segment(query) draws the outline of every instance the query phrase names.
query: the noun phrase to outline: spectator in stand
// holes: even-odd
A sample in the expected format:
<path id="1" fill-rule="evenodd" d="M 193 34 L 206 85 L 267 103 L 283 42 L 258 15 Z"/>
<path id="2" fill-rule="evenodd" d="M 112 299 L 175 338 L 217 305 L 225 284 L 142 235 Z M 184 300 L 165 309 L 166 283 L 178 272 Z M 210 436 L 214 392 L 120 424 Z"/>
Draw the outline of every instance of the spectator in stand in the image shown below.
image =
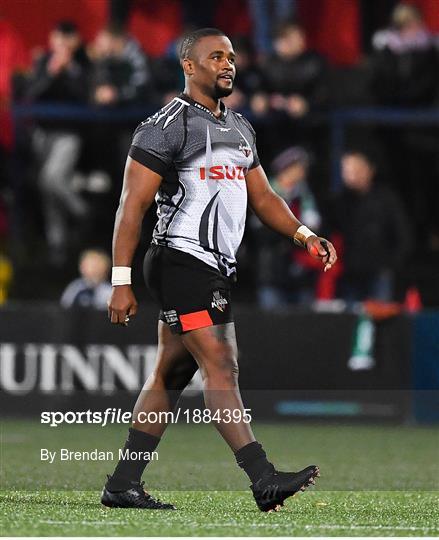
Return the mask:
<path id="1" fill-rule="evenodd" d="M 173 98 L 179 95 L 184 87 L 184 79 L 181 68 L 179 54 L 183 37 L 183 35 L 171 42 L 168 47 L 165 55 L 152 59 L 151 62 L 152 77 L 154 81 L 155 101 L 159 107 L 163 106 L 170 102 Z"/>
<path id="2" fill-rule="evenodd" d="M 307 304 L 315 298 L 315 285 L 319 269 L 312 261 L 308 254 L 294 248 L 291 242 L 264 227 L 256 217 L 252 215 L 252 223 L 257 241 L 258 251 L 257 275 L 258 287 L 258 302 L 263 309 L 270 309 L 295 304 Z M 307 180 L 309 165 L 309 157 L 306 151 L 300 147 L 290 147 L 277 156 L 274 160 L 271 167 L 275 176 L 271 183 L 273 190 L 282 197 L 300 221 L 317 233 L 321 224 L 321 218 L 313 195 L 308 185 Z"/>
<path id="3" fill-rule="evenodd" d="M 148 60 L 137 40 L 132 37 L 119 25 L 113 23 L 99 31 L 89 48 L 89 55 L 93 62 L 91 72 L 91 103 L 100 107 L 120 107 L 142 103 L 154 101 L 151 90 L 151 76 Z M 114 198 L 120 190 L 117 179 L 122 172 L 125 164 L 127 148 L 130 146 L 134 125 L 129 121 L 112 124 L 110 131 L 107 125 L 96 123 L 91 124 L 87 136 L 87 148 L 88 152 L 86 165 L 89 175 L 84 177 L 83 182 L 89 192 L 93 192 L 95 184 L 101 190 L 101 194 L 107 193 Z M 98 203 L 95 207 L 96 212 L 101 211 Z"/>
<path id="4" fill-rule="evenodd" d="M 394 283 L 395 273 L 402 270 L 411 248 L 411 232 L 408 226 L 408 220 L 397 196 L 390 188 L 375 181 L 376 169 L 373 158 L 365 150 L 345 152 L 342 158 L 341 165 L 344 190 L 335 200 L 333 219 L 334 228 L 341 233 L 343 240 L 343 259 L 344 272 L 340 285 L 341 296 L 348 302 L 363 301 L 367 299 L 386 301 L 394 301 Z"/>
<path id="5" fill-rule="evenodd" d="M 60 302 L 62 307 L 67 308 L 78 307 L 93 308 L 102 310 L 107 309 L 107 302 L 110 296 L 112 287 L 108 280 L 108 276 L 111 264 L 110 258 L 104 251 L 96 249 L 92 249 L 83 252 L 80 257 L 79 264 L 79 270 L 81 277 L 75 280 L 68 285 L 63 294 Z"/>
<path id="6" fill-rule="evenodd" d="M 372 85 L 374 95 L 380 104 L 405 107 L 427 106 L 432 105 L 437 96 L 439 76 L 439 66 L 437 52 L 435 48 L 434 38 L 426 27 L 421 12 L 412 4 L 400 3 L 395 8 L 392 15 L 390 28 L 378 31 L 373 37 L 373 45 L 372 68 L 373 72 Z"/>
<path id="7" fill-rule="evenodd" d="M 151 78 L 147 59 L 138 42 L 119 27 L 114 25 L 105 28 L 98 33 L 90 50 L 90 55 L 94 62 L 92 79 L 93 87 L 92 101 L 98 105 L 120 105 L 148 99 L 148 94 Z"/>
<path id="8" fill-rule="evenodd" d="M 435 38 L 427 28 L 421 12 L 412 4 L 400 3 L 395 8 L 392 14 L 390 27 L 376 33 L 373 38 L 374 52 L 371 63 L 373 71 L 372 86 L 374 97 L 380 105 L 405 108 L 428 108 L 436 105 L 439 94 L 439 56 L 435 46 Z M 432 218 L 437 212 L 434 202 L 437 196 L 438 144 L 437 126 L 417 125 L 412 124 L 398 130 L 392 126 L 380 128 L 380 133 L 390 160 L 394 161 L 398 179 L 398 190 L 406 202 L 410 202 L 409 209 L 412 218 L 416 223 L 421 236 L 416 249 L 427 249 L 426 240 Z"/>
<path id="9" fill-rule="evenodd" d="M 327 67 L 325 59 L 317 53 L 307 49 L 306 36 L 302 27 L 296 23 L 288 22 L 281 25 L 276 32 L 274 40 L 274 53 L 263 62 L 261 69 L 264 77 L 263 90 L 257 97 L 262 114 L 269 106 L 273 109 L 286 111 L 293 118 L 301 118 L 311 111 L 323 108 L 326 104 L 328 96 L 327 79 Z"/>
<path id="10" fill-rule="evenodd" d="M 272 52 L 272 41 L 271 37 L 273 33 L 273 29 L 281 22 L 292 18 L 295 15 L 297 0 L 248 0 L 249 10 L 253 24 L 253 41 L 260 57 Z"/>
<path id="11" fill-rule="evenodd" d="M 260 89 L 262 76 L 260 69 L 254 61 L 254 52 L 248 39 L 244 37 L 233 38 L 234 49 L 236 54 L 235 61 L 237 71 L 234 83 L 234 89 L 232 94 L 223 100 L 228 107 L 237 110 L 241 110 L 247 107 L 252 108 L 252 96 Z"/>
<path id="12" fill-rule="evenodd" d="M 61 119 L 39 121 L 33 135 L 33 143 L 34 149 L 41 162 L 39 181 L 43 196 L 43 207 L 50 262 L 59 267 L 66 261 L 68 236 L 67 232 L 69 215 L 81 221 L 87 213 L 87 204 L 71 187 L 71 180 L 78 161 L 81 147 L 81 137 L 73 123 Z M 89 61 L 81 44 L 81 39 L 76 25 L 68 20 L 57 24 L 49 36 L 49 51 L 37 60 L 30 78 L 27 95 L 33 102 L 45 102 L 61 104 L 85 102 L 87 98 Z"/>

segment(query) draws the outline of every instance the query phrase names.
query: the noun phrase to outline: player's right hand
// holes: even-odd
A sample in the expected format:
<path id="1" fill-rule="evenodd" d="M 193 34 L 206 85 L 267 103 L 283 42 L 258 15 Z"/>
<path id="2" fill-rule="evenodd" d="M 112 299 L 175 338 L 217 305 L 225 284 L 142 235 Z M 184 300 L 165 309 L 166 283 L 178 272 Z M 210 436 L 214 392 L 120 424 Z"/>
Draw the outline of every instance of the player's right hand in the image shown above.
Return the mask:
<path id="1" fill-rule="evenodd" d="M 324 272 L 328 271 L 333 267 L 337 260 L 337 254 L 333 244 L 326 239 L 314 235 L 309 237 L 306 241 L 306 247 L 311 256 L 315 258 L 320 259 L 324 265 Z"/>
<path id="2" fill-rule="evenodd" d="M 135 316 L 137 312 L 137 302 L 130 285 L 119 285 L 113 287 L 111 296 L 108 302 L 108 316 L 112 324 L 120 324 L 127 327 L 131 316 Z"/>

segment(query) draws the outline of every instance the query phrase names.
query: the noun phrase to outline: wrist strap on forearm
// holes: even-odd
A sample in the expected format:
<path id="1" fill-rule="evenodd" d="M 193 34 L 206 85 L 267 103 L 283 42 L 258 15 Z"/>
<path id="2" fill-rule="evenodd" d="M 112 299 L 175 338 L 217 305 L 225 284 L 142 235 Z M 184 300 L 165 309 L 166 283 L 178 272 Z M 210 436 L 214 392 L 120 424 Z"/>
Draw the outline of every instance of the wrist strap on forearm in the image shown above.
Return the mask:
<path id="1" fill-rule="evenodd" d="M 301 247 L 305 248 L 306 246 L 306 241 L 309 237 L 314 236 L 316 236 L 314 232 L 313 232 L 304 225 L 300 225 L 295 234 L 293 238 L 295 244 Z"/>
<path id="2" fill-rule="evenodd" d="M 131 267 L 116 266 L 112 268 L 112 276 L 111 280 L 112 286 L 125 285 L 131 285 Z"/>

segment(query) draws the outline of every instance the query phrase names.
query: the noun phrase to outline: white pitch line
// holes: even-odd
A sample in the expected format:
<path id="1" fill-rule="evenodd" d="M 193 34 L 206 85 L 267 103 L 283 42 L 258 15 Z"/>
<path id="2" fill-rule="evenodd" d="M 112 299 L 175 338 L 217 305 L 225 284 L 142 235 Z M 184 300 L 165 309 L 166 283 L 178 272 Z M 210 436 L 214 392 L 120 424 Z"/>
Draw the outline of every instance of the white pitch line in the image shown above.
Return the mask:
<path id="1" fill-rule="evenodd" d="M 66 525 L 126 525 L 128 522 L 116 521 L 66 521 L 46 520 L 40 520 L 39 523 L 43 524 Z"/>
<path id="2" fill-rule="evenodd" d="M 434 531 L 438 529 L 436 527 L 398 526 L 364 525 L 298 525 L 293 528 L 303 528 L 307 530 L 320 529 L 337 530 L 335 529 L 348 530 L 368 529 L 373 530 L 396 530 L 419 531 Z M 45 520 L 41 520 L 38 522 L 42 524 L 65 525 L 127 525 L 127 522 L 117 521 L 67 521 Z M 267 527 L 272 528 L 284 527 L 288 524 L 270 523 L 264 523 L 250 524 L 246 523 L 246 527 L 259 528 Z M 231 522 L 229 523 L 214 523 L 204 524 L 203 527 L 213 528 L 216 527 L 233 527 L 241 524 L 235 522 Z"/>
<path id="3" fill-rule="evenodd" d="M 353 529 L 361 529 L 384 530 L 400 530 L 421 531 L 437 530 L 437 527 L 433 527 L 401 526 L 392 526 L 370 525 L 305 525 L 304 528 L 309 529 L 319 528 L 320 529 L 344 529 L 348 530 Z"/>
<path id="4" fill-rule="evenodd" d="M 397 526 L 364 525 L 363 525 L 293 525 L 293 527 L 299 529 L 303 528 L 308 530 L 317 529 L 327 529 L 331 530 L 338 529 L 348 530 L 357 529 L 386 530 L 399 530 L 422 531 L 434 531 L 438 529 L 435 527 Z M 292 526 L 287 523 L 283 524 L 275 523 L 264 523 L 250 524 L 246 523 L 245 527 L 262 528 L 266 527 L 269 528 L 276 528 L 288 526 Z M 240 524 L 236 522 L 232 522 L 228 523 L 222 523 L 214 524 L 216 523 L 204 524 L 203 527 L 209 527 L 207 528 L 218 527 L 228 527 L 235 526 Z"/>

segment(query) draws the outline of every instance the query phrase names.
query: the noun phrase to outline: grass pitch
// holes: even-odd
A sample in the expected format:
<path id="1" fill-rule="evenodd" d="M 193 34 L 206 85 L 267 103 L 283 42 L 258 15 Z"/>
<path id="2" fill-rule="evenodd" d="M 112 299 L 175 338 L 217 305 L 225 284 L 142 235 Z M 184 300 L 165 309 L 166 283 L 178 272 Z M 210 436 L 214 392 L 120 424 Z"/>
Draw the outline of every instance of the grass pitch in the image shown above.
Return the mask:
<path id="1" fill-rule="evenodd" d="M 126 432 L 124 427 L 65 426 L 51 429 L 31 421 L 9 420 L 2 423 L 1 466 L 1 536 L 354 536 L 439 536 L 437 512 L 439 497 L 438 431 L 431 428 L 335 425 L 300 425 L 294 424 L 254 425 L 255 434 L 264 445 L 269 456 L 279 468 L 296 470 L 312 463 L 318 464 L 323 472 L 316 488 L 288 500 L 280 513 L 259 513 L 254 503 L 245 476 L 236 466 L 233 457 L 212 426 L 176 425 L 170 427 L 159 448 L 159 460 L 149 466 L 145 478 L 149 491 L 163 499 L 174 503 L 179 510 L 171 512 L 106 509 L 99 504 L 99 495 L 105 476 L 114 467 L 112 462 L 40 462 L 40 448 L 47 448 L 54 451 L 62 447 L 81 451 L 95 448 L 114 451 L 115 459 Z"/>

